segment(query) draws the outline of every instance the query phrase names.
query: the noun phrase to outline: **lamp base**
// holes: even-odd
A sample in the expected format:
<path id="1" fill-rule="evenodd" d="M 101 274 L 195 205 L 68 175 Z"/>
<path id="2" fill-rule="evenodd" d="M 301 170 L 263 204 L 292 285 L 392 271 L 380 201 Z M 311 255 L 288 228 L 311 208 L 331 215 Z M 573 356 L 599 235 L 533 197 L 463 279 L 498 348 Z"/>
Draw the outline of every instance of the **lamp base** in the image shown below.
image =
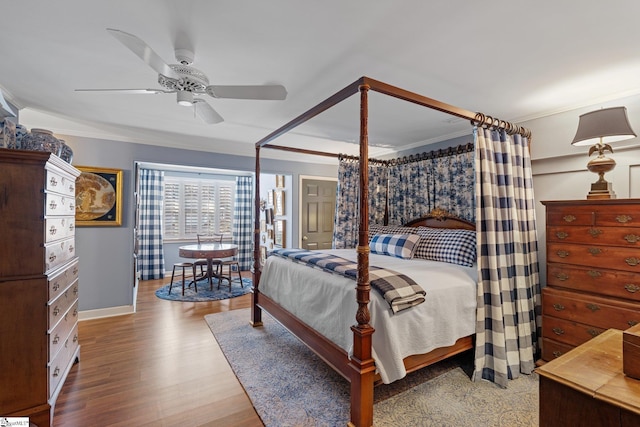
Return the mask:
<path id="1" fill-rule="evenodd" d="M 612 188 L 612 183 L 603 180 L 599 180 L 596 182 L 591 184 L 591 191 L 587 194 L 587 199 L 615 199 L 616 195 Z"/>

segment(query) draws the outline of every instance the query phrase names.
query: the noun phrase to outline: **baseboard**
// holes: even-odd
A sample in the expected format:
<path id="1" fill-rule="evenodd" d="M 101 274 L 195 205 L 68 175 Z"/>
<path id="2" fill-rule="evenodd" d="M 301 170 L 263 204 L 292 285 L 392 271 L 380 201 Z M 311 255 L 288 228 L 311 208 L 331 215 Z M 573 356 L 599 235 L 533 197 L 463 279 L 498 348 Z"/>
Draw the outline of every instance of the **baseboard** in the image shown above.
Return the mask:
<path id="1" fill-rule="evenodd" d="M 130 314 L 135 314 L 134 305 L 128 305 L 126 306 L 111 307 L 107 308 L 81 311 L 78 314 L 78 319 L 79 321 L 96 319 L 101 318 L 111 317 Z"/>

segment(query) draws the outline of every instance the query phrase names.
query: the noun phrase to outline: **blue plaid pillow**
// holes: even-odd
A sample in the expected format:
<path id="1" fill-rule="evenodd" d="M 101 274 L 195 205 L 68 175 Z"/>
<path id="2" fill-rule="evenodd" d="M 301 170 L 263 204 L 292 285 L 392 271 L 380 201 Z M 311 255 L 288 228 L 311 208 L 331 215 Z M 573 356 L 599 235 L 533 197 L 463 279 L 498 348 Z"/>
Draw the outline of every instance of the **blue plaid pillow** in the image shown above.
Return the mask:
<path id="1" fill-rule="evenodd" d="M 467 266 L 472 266 L 476 260 L 476 232 L 471 230 L 445 229 L 441 229 L 425 227 L 418 227 L 417 231 L 421 237 L 415 252 L 415 257 L 431 260 L 445 262 Z"/>
<path id="2" fill-rule="evenodd" d="M 409 259 L 413 258 L 415 249 L 420 238 L 419 234 L 375 234 L 371 240 L 370 245 L 371 253 L 377 254 L 388 255 L 404 259 Z"/>
<path id="3" fill-rule="evenodd" d="M 397 225 L 369 224 L 369 228 L 368 239 L 370 243 L 374 236 L 378 234 L 417 234 L 417 228 L 413 227 L 408 227 Z"/>

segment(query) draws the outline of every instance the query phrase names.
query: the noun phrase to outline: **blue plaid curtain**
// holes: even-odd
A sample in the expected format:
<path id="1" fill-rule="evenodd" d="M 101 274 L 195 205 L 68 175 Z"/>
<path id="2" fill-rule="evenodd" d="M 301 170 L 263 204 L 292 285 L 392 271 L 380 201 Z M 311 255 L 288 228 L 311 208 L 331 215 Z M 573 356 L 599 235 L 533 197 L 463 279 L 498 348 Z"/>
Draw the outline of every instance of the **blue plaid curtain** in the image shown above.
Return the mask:
<path id="1" fill-rule="evenodd" d="M 164 186 L 164 171 L 139 169 L 139 228 L 138 267 L 141 274 L 141 280 L 159 279 L 164 277 L 164 263 L 162 229 L 163 196 Z"/>
<path id="2" fill-rule="evenodd" d="M 508 379 L 517 378 L 520 373 L 530 374 L 535 367 L 534 361 L 538 348 L 540 300 L 540 292 L 533 187 L 528 140 L 518 135 L 510 136 L 503 131 L 475 128 L 476 222 L 478 233 L 478 283 L 475 370 L 473 380 L 486 379 L 506 388 Z"/>
<path id="3" fill-rule="evenodd" d="M 238 251 L 237 260 L 241 270 L 249 270 L 252 264 L 253 256 L 252 248 L 253 244 L 253 179 L 249 176 L 238 176 L 236 179 L 236 191 L 234 205 L 233 230 L 233 243 L 238 245 Z"/>
<path id="4" fill-rule="evenodd" d="M 336 203 L 334 225 L 333 247 L 337 249 L 348 248 L 356 248 L 358 239 L 359 213 L 359 162 L 349 159 L 340 159 L 338 171 L 338 181 L 336 193 Z M 384 223 L 388 175 L 386 166 L 374 164 L 369 164 L 369 223 Z"/>
<path id="5" fill-rule="evenodd" d="M 417 218 L 424 216 L 437 206 L 459 217 L 473 222 L 475 217 L 474 186 L 474 155 L 472 151 L 443 156 L 389 166 L 389 224 L 400 225 Z"/>

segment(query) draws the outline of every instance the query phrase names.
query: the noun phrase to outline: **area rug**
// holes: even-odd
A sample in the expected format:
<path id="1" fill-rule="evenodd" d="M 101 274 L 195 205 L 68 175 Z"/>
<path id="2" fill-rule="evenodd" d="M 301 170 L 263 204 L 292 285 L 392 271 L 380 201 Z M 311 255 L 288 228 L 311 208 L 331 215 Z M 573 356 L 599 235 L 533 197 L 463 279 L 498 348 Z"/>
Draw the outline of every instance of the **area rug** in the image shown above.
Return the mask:
<path id="1" fill-rule="evenodd" d="M 254 328 L 249 324 L 250 316 L 249 308 L 204 316 L 206 321 L 240 382 L 246 391 L 260 417 L 267 427 L 298 426 L 343 426 L 349 421 L 349 384 L 271 317 L 263 312 L 263 327 Z M 379 426 L 493 426 L 538 426 L 538 379 L 536 374 L 523 376 L 510 382 L 506 390 L 487 382 L 472 382 L 469 378 L 473 355 L 468 352 L 423 369 L 391 384 L 376 386 L 374 394 L 374 425 Z"/>
<path id="2" fill-rule="evenodd" d="M 230 292 L 228 283 L 225 279 L 218 290 L 217 279 L 213 279 L 213 290 L 210 290 L 210 286 L 207 279 L 202 279 L 197 282 L 198 291 L 195 293 L 195 286 L 187 281 L 184 296 L 182 294 L 182 281 L 175 281 L 171 290 L 171 294 L 169 294 L 169 284 L 157 289 L 155 293 L 158 298 L 174 301 L 193 302 L 209 301 L 227 299 L 237 297 L 248 293 L 252 291 L 252 280 L 248 278 L 242 278 L 242 287 L 239 280 L 233 280 Z"/>

